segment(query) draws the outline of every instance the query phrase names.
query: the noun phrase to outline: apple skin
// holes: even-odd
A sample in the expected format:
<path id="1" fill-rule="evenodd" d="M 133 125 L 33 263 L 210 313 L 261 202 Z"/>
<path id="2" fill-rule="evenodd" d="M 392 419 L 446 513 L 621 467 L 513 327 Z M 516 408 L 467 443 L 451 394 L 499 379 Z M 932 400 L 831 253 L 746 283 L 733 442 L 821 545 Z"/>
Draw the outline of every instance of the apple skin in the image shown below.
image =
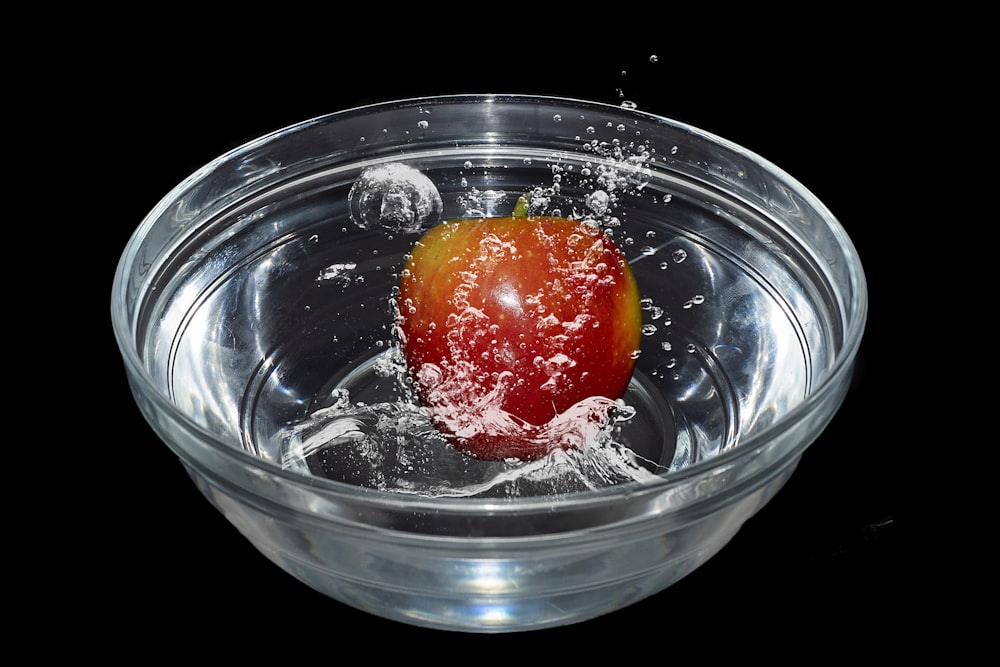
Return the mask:
<path id="1" fill-rule="evenodd" d="M 593 224 L 557 217 L 516 215 L 511 217 L 467 218 L 446 221 L 432 228 L 416 243 L 400 277 L 398 329 L 408 372 L 421 403 L 429 409 L 435 424 L 456 447 L 476 457 L 489 460 L 540 458 L 556 447 L 566 448 L 580 444 L 568 419 L 605 420 L 630 381 L 640 345 L 642 316 L 637 283 L 624 255 L 611 239 Z M 585 407 L 580 402 L 595 398 Z"/>

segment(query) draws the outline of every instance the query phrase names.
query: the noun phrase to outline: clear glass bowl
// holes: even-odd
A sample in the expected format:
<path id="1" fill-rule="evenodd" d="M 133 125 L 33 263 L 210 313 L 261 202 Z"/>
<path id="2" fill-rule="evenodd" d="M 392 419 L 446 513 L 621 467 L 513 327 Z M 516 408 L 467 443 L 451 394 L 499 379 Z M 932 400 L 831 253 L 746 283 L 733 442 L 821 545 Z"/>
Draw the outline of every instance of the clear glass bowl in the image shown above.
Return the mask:
<path id="1" fill-rule="evenodd" d="M 358 108 L 315 118 L 252 141 L 203 166 L 163 198 L 135 231 L 120 260 L 113 284 L 112 321 L 135 399 L 146 420 L 183 463 L 200 490 L 262 553 L 307 585 L 356 608 L 414 625 L 478 632 L 517 631 L 571 623 L 604 614 L 663 590 L 710 558 L 780 489 L 804 451 L 833 417 L 847 391 L 867 312 L 866 282 L 857 252 L 835 217 L 794 178 L 742 147 L 687 125 L 631 109 L 577 100 L 505 95 L 471 95 L 407 100 Z M 574 449 L 532 463 L 476 461 L 451 449 L 430 426 L 405 380 L 394 331 L 394 290 L 407 253 L 421 232 L 439 220 L 468 215 L 507 215 L 525 193 L 532 212 L 586 218 L 601 226 L 625 250 L 641 288 L 645 321 L 642 350 L 617 422 Z"/>

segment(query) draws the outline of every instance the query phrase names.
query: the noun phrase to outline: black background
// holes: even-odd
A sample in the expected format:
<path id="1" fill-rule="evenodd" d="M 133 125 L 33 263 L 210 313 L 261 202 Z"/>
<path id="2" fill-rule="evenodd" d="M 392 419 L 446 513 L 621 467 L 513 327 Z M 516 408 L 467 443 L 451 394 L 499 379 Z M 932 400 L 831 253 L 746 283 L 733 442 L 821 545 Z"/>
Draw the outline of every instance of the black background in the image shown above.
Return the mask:
<path id="1" fill-rule="evenodd" d="M 899 642 L 898 620 L 911 616 L 922 597 L 908 540 L 913 523 L 902 463 L 915 445 L 898 406 L 899 341 L 888 332 L 907 316 L 898 279 L 887 278 L 887 267 L 899 265 L 885 227 L 897 224 L 899 200 L 916 197 L 887 176 L 906 141 L 900 125 L 912 75 L 876 28 L 791 39 L 786 35 L 717 42 L 699 25 L 660 19 L 660 31 L 634 21 L 614 32 L 594 15 L 585 29 L 562 26 L 559 38 L 525 20 L 469 18 L 433 40 L 426 29 L 349 44 L 303 43 L 259 16 L 259 35 L 185 34 L 183 42 L 133 39 L 95 53 L 74 75 L 87 91 L 72 99 L 93 116 L 75 160 L 96 150 L 108 163 L 79 169 L 99 220 L 86 236 L 101 252 L 89 254 L 96 285 L 86 293 L 98 341 L 101 409 L 114 420 L 92 425 L 93 436 L 113 452 L 101 469 L 87 469 L 87 492 L 73 512 L 82 531 L 77 549 L 93 562 L 80 575 L 86 586 L 72 597 L 98 626 L 164 648 L 197 638 L 220 650 L 242 645 L 283 647 L 295 654 L 315 650 L 339 651 L 367 636 L 366 656 L 399 660 L 428 649 L 433 659 L 451 659 L 450 650 L 500 646 L 514 654 L 528 646 L 583 647 L 609 643 L 624 660 L 628 646 L 677 647 L 706 643 L 712 652 L 732 641 L 752 652 L 807 634 L 817 640 L 811 652 Z M 198 493 L 175 458 L 144 423 L 131 398 L 108 318 L 111 281 L 118 257 L 141 218 L 182 178 L 220 154 L 252 138 L 311 117 L 371 102 L 416 96 L 466 92 L 535 93 L 611 102 L 634 100 L 639 108 L 686 122 L 737 142 L 787 170 L 827 204 L 855 241 L 867 270 L 871 295 L 869 323 L 852 389 L 836 419 L 807 452 L 787 486 L 713 559 L 673 587 L 608 616 L 564 628 L 486 638 L 416 628 L 367 615 L 314 592 L 267 561 Z M 82 477 L 85 463 L 77 462 L 73 476 Z"/>

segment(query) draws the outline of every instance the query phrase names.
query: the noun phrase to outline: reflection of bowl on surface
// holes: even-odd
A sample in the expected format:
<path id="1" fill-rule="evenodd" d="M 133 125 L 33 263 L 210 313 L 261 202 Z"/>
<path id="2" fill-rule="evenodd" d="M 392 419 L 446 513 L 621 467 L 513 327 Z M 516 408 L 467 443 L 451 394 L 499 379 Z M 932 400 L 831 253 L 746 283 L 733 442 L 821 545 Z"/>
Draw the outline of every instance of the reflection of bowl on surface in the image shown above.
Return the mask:
<path id="1" fill-rule="evenodd" d="M 169 193 L 145 219 L 125 250 L 113 286 L 112 317 L 133 391 L 144 416 L 187 467 L 201 490 L 256 547 L 292 575 L 335 599 L 382 616 L 420 625 L 476 631 L 520 630 L 568 623 L 603 614 L 666 588 L 709 558 L 782 486 L 805 449 L 831 420 L 847 389 L 867 307 L 863 272 L 847 235 L 822 204 L 788 175 L 738 146 L 690 127 L 636 111 L 578 101 L 506 96 L 459 96 L 378 105 L 318 118 L 256 140 L 215 160 Z M 443 217 L 507 214 L 522 193 L 530 193 L 534 211 L 591 218 L 613 236 L 629 257 L 644 299 L 646 335 L 620 421 L 582 449 L 524 465 L 471 460 L 446 446 L 409 395 L 395 347 L 391 299 L 406 254 L 420 231 Z"/>

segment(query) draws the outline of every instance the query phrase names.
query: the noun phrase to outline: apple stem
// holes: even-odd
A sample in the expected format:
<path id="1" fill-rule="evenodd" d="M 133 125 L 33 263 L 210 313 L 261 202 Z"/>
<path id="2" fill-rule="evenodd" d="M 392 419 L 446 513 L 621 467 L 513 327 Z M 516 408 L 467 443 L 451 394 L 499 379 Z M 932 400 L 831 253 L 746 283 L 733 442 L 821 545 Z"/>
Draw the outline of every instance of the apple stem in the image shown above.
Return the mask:
<path id="1" fill-rule="evenodd" d="M 512 217 L 527 217 L 528 201 L 527 197 L 524 195 L 520 195 L 513 210 Z"/>

